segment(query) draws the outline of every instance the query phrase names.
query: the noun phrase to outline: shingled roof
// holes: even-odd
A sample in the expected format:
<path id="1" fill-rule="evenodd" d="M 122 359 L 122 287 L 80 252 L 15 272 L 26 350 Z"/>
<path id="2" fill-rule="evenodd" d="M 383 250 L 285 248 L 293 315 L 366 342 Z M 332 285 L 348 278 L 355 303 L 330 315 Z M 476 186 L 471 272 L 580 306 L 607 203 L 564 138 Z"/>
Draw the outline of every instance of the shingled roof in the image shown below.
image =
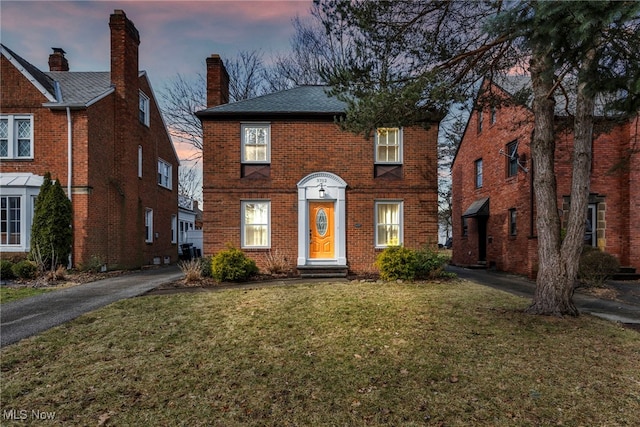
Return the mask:
<path id="1" fill-rule="evenodd" d="M 246 100 L 225 104 L 199 111 L 196 115 L 202 118 L 226 118 L 239 117 L 248 118 L 252 117 L 303 116 L 334 116 L 344 114 L 347 104 L 327 94 L 328 86 L 310 86 L 302 86 Z"/>
<path id="2" fill-rule="evenodd" d="M 57 82 L 60 87 L 60 98 L 58 102 L 45 104 L 45 106 L 52 108 L 59 107 L 86 107 L 114 91 L 110 76 L 110 72 L 81 72 L 56 71 L 44 73 Z"/>
<path id="3" fill-rule="evenodd" d="M 526 104 L 529 109 L 533 104 L 533 95 L 531 79 L 530 75 L 503 75 L 501 76 L 494 76 L 492 82 L 504 90 L 511 95 L 521 97 L 522 95 L 526 97 Z M 576 102 L 576 83 L 567 78 L 563 82 L 568 89 L 566 95 L 559 90 L 554 93 L 555 103 L 555 114 L 558 116 L 565 116 L 569 114 L 575 114 Z M 597 94 L 595 101 L 595 109 L 594 114 L 601 117 L 609 115 L 613 115 L 614 112 L 607 110 L 607 104 L 617 98 L 614 94 L 605 95 L 603 94 Z"/>

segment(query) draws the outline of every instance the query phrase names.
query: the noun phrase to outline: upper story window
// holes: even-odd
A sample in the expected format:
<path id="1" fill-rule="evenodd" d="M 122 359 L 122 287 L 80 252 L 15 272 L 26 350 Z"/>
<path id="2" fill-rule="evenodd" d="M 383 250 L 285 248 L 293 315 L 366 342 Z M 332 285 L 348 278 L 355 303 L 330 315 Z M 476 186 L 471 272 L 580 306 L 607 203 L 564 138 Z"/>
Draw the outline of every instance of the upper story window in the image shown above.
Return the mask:
<path id="1" fill-rule="evenodd" d="M 158 159 L 158 185 L 170 189 L 172 188 L 172 165 L 168 163 L 161 159 Z"/>
<path id="2" fill-rule="evenodd" d="M 483 128 L 483 112 L 482 110 L 478 110 L 477 115 L 477 131 L 478 133 L 482 132 Z"/>
<path id="3" fill-rule="evenodd" d="M 376 163 L 391 163 L 395 164 L 402 163 L 402 130 L 399 128 L 377 128 L 375 136 L 375 145 L 376 149 L 375 158 Z"/>
<path id="4" fill-rule="evenodd" d="M 150 124 L 149 112 L 150 100 L 148 96 L 141 91 L 139 91 L 139 119 L 141 123 L 148 127 Z"/>
<path id="5" fill-rule="evenodd" d="M 381 201 L 375 203 L 375 222 L 376 220 L 375 241 L 376 247 L 380 248 L 384 247 L 400 245 L 403 243 L 403 221 L 402 223 L 403 214 L 402 210 L 403 206 L 402 202 L 398 201 Z"/>
<path id="6" fill-rule="evenodd" d="M 270 163 L 270 124 L 266 123 L 246 123 L 241 125 L 242 153 L 242 163 Z"/>
<path id="7" fill-rule="evenodd" d="M 496 114 L 497 114 L 495 105 L 490 108 L 490 124 L 495 124 L 496 120 Z"/>
<path id="8" fill-rule="evenodd" d="M 241 207 L 242 211 L 242 248 L 270 248 L 270 201 L 262 201 L 243 201 Z"/>
<path id="9" fill-rule="evenodd" d="M 2 115 L 0 118 L 0 158 L 13 159 L 33 159 L 33 117 L 29 115 Z"/>
<path id="10" fill-rule="evenodd" d="M 462 217 L 461 226 L 462 224 L 462 236 L 468 236 L 468 218 L 466 217 Z"/>
<path id="11" fill-rule="evenodd" d="M 483 185 L 483 159 L 479 159 L 475 161 L 475 187 L 480 189 Z"/>
<path id="12" fill-rule="evenodd" d="M 507 177 L 511 177 L 517 175 L 518 167 L 518 155 L 517 151 L 518 145 L 516 140 L 506 145 L 507 159 Z"/>

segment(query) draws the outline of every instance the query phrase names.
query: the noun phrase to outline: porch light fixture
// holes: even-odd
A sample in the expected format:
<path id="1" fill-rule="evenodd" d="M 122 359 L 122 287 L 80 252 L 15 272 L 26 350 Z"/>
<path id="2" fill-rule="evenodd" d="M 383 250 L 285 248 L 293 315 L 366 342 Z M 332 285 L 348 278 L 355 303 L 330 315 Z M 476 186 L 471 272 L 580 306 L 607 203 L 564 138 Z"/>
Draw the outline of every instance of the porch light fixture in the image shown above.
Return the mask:
<path id="1" fill-rule="evenodd" d="M 322 183 L 320 183 L 319 196 L 320 198 L 324 198 L 325 196 L 325 190 Z"/>

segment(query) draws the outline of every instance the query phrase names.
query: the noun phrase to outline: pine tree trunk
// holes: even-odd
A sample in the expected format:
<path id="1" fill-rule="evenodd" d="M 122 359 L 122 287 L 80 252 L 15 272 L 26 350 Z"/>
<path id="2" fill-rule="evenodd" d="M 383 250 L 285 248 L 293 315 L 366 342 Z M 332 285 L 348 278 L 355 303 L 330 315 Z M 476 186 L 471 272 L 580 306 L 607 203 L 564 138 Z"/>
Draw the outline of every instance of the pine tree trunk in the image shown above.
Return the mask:
<path id="1" fill-rule="evenodd" d="M 533 314 L 561 316 L 566 315 L 577 315 L 578 311 L 572 301 L 574 282 L 567 276 L 567 267 L 561 255 L 560 228 L 560 219 L 558 211 L 556 183 L 554 166 L 555 158 L 554 110 L 555 103 L 552 94 L 553 84 L 552 65 L 543 50 L 534 49 L 530 64 L 534 100 L 533 105 L 535 121 L 534 126 L 534 134 L 531 147 L 534 170 L 534 191 L 537 209 L 537 220 L 539 265 L 535 293 L 532 303 L 526 311 Z"/>

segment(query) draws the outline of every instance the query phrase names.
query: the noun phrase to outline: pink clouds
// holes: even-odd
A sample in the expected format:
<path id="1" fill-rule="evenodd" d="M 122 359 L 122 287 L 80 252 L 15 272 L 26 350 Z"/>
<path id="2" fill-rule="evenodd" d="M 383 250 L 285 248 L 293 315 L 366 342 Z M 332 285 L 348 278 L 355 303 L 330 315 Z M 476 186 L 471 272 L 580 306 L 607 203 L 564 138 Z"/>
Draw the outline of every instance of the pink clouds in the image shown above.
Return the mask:
<path id="1" fill-rule="evenodd" d="M 202 72 L 205 58 L 212 53 L 218 53 L 225 58 L 234 57 L 239 51 L 263 50 L 266 54 L 287 51 L 293 30 L 291 20 L 297 15 L 307 15 L 311 5 L 311 0 L 300 1 L 83 1 L 28 2 L 2 0 L 2 41 L 19 54 L 43 70 L 47 69 L 47 60 L 51 47 L 61 47 L 66 51 L 72 71 L 103 71 L 109 68 L 109 36 L 108 19 L 114 9 L 123 9 L 141 33 L 140 68 L 148 70 L 151 81 L 167 79 L 178 72 L 186 74 Z"/>

